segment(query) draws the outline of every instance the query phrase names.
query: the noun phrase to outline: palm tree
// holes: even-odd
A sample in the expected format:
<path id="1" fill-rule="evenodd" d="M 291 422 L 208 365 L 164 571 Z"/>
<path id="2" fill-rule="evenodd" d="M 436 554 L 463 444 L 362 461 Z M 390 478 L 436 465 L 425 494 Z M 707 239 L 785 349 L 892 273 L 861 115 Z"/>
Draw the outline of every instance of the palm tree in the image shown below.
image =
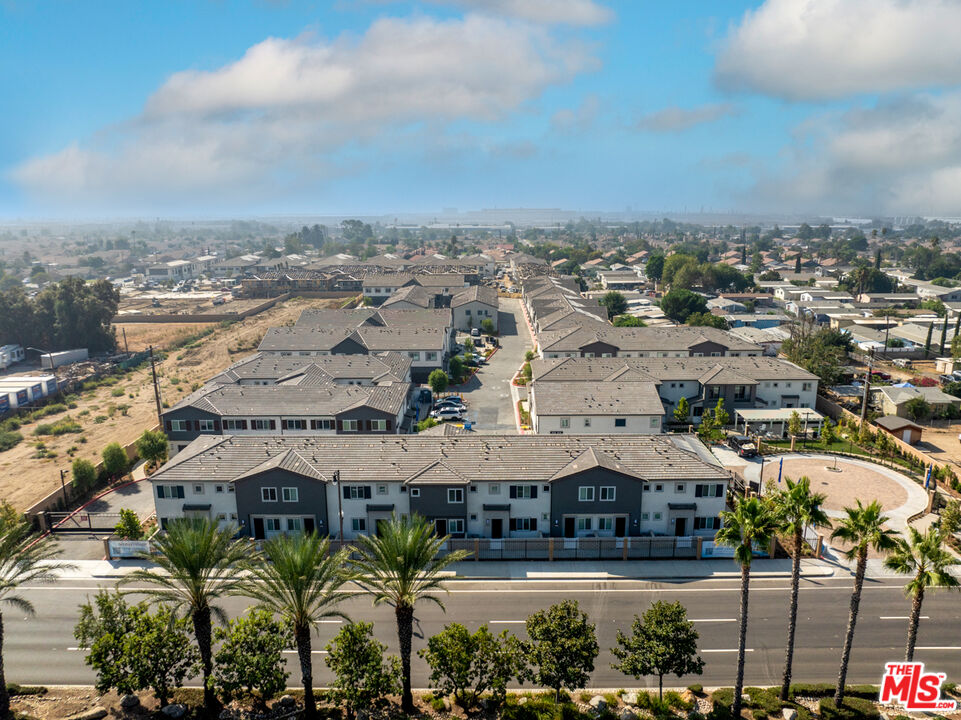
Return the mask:
<path id="1" fill-rule="evenodd" d="M 169 603 L 175 612 L 183 611 L 191 617 L 201 659 L 204 687 L 204 703 L 206 712 L 211 715 L 217 710 L 217 700 L 210 682 L 212 667 L 212 614 L 222 621 L 226 621 L 226 615 L 216 603 L 217 599 L 238 593 L 241 578 L 239 570 L 250 557 L 251 549 L 248 543 L 233 539 L 238 529 L 234 526 L 219 527 L 218 523 L 205 518 L 179 518 L 169 522 L 165 532 L 153 540 L 156 553 L 152 558 L 161 571 L 140 569 L 124 577 L 120 583 L 144 582 L 158 587 L 137 590 L 130 593 L 145 594 L 154 602 Z"/>
<path id="2" fill-rule="evenodd" d="M 791 536 L 793 542 L 791 596 L 785 664 L 780 697 L 783 702 L 788 699 L 791 679 L 797 620 L 801 554 L 806 528 L 828 525 L 828 518 L 822 509 L 825 498 L 824 494 L 811 492 L 809 477 L 803 476 L 796 483 L 787 478 L 785 490 L 778 493 L 773 499 L 775 512 L 778 516 L 782 531 Z"/>
<path id="3" fill-rule="evenodd" d="M 912 597 L 912 608 L 909 623 L 905 659 L 908 662 L 912 661 L 917 637 L 917 633 L 925 591 L 929 587 L 940 587 L 957 588 L 961 582 L 948 570 L 952 566 L 959 565 L 959 561 L 944 547 L 944 541 L 940 528 L 931 525 L 923 535 L 916 528 L 908 527 L 909 539 L 897 538 L 894 552 L 885 559 L 885 566 L 901 574 L 914 576 L 905 587 L 906 593 Z"/>
<path id="4" fill-rule="evenodd" d="M 834 700 L 836 707 L 840 708 L 844 697 L 846 678 L 867 562 L 868 549 L 873 547 L 875 551 L 885 553 L 895 548 L 894 532 L 883 527 L 888 518 L 882 514 L 882 509 L 879 501 L 874 501 L 865 507 L 859 499 L 856 508 L 845 508 L 846 517 L 842 519 L 832 533 L 832 539 L 840 540 L 852 546 L 845 554 L 849 560 L 856 559 L 856 569 L 854 585 L 850 602 L 849 619 L 842 654 L 837 686 L 835 692 Z"/>
<path id="5" fill-rule="evenodd" d="M 734 510 L 721 512 L 722 528 L 716 533 L 715 541 L 734 548 L 734 557 L 741 568 L 741 585 L 737 671 L 731 711 L 735 720 L 739 720 L 741 713 L 742 694 L 744 673 L 750 573 L 754 544 L 765 546 L 777 530 L 777 517 L 767 503 L 756 497 L 750 499 L 742 498 L 735 501 Z"/>
<path id="6" fill-rule="evenodd" d="M 411 674 L 410 667 L 412 644 L 414 605 L 420 600 L 434 602 L 443 609 L 443 604 L 434 592 L 446 590 L 441 572 L 451 564 L 470 556 L 467 551 L 453 551 L 444 556 L 438 554 L 447 538 L 434 535 L 434 525 L 418 515 L 412 517 L 392 515 L 391 519 L 378 524 L 379 536 L 360 536 L 357 550 L 361 557 L 354 561 L 358 582 L 373 595 L 373 605 L 386 604 L 394 607 L 401 655 L 403 690 L 402 709 L 409 714 L 415 712 L 411 691 Z"/>
<path id="7" fill-rule="evenodd" d="M 21 586 L 33 582 L 51 582 L 55 580 L 57 571 L 72 568 L 69 564 L 50 561 L 56 555 L 56 547 L 50 542 L 38 542 L 32 533 L 32 526 L 23 518 L 18 516 L 0 521 L 0 602 L 9 604 L 20 611 L 31 615 L 36 612 L 32 603 L 18 592 Z M 0 611 L 0 718 L 10 718 L 10 697 L 6 684 L 2 650 L 4 635 L 3 617 Z"/>
<path id="8" fill-rule="evenodd" d="M 346 566 L 349 552 L 346 548 L 330 557 L 329 541 L 312 534 L 278 535 L 264 544 L 264 562 L 258 562 L 251 567 L 251 576 L 243 587 L 245 593 L 279 614 L 292 624 L 301 667 L 306 715 L 310 718 L 316 716 L 316 705 L 312 683 L 311 630 L 324 618 L 339 617 L 349 620 L 336 606 L 354 594 L 339 590 L 347 578 L 342 569 Z"/>

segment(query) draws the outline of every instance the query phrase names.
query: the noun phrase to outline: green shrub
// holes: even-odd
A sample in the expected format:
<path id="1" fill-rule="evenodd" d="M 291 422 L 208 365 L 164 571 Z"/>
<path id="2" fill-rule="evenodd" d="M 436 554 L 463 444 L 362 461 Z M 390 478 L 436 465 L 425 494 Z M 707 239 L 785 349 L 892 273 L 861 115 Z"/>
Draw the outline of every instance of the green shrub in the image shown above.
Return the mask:
<path id="1" fill-rule="evenodd" d="M 22 686 L 15 683 L 7 683 L 7 692 L 12 696 L 20 696 L 43 695 L 48 692 L 47 688 L 42 686 Z"/>
<path id="2" fill-rule="evenodd" d="M 57 436 L 70 433 L 78 433 L 82 431 L 81 425 L 68 416 L 54 423 L 42 423 L 37 426 L 34 431 L 34 435 L 50 435 Z"/>
<path id="3" fill-rule="evenodd" d="M 97 424 L 101 424 L 107 420 L 109 416 L 105 415 L 99 415 L 94 418 L 94 422 Z"/>
<path id="4" fill-rule="evenodd" d="M 790 694 L 792 698 L 796 696 L 816 698 L 827 697 L 833 697 L 836 688 L 834 684 L 822 683 L 797 683 L 790 686 Z M 847 685 L 845 692 L 846 696 L 862 698 L 872 700 L 877 698 L 879 694 L 879 687 L 874 685 L 865 685 Z"/>
<path id="5" fill-rule="evenodd" d="M 872 702 L 862 698 L 854 697 L 846 697 L 840 709 L 835 706 L 833 698 L 822 698 L 819 703 L 819 713 L 822 720 L 870 720 L 880 718 L 880 713 L 878 709 Z"/>
<path id="6" fill-rule="evenodd" d="M 127 393 L 123 387 L 118 386 L 111 389 L 111 397 L 121 397 Z"/>
<path id="7" fill-rule="evenodd" d="M 699 684 L 693 684 L 688 686 L 688 690 L 697 695 L 703 694 L 703 685 Z"/>
<path id="8" fill-rule="evenodd" d="M 690 710 L 694 708 L 695 704 L 691 702 L 687 702 L 682 698 L 680 694 L 675 691 L 668 691 L 664 693 L 664 700 L 668 705 L 669 707 L 682 710 Z"/>
<path id="9" fill-rule="evenodd" d="M 0 430 L 0 452 L 11 449 L 12 448 L 22 441 L 23 437 L 21 433 L 15 431 L 5 430 Z"/>

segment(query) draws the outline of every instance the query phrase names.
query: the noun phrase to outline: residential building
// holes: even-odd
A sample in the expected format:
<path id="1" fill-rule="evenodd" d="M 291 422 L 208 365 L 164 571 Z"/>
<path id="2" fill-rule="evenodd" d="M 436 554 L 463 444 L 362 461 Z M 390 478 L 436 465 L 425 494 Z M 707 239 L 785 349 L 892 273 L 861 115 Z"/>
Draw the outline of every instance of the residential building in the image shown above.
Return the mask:
<path id="1" fill-rule="evenodd" d="M 907 403 L 917 398 L 923 398 L 935 415 L 945 411 L 949 408 L 961 409 L 961 399 L 946 393 L 935 387 L 916 387 L 904 384 L 904 386 L 884 386 L 872 385 L 870 389 L 870 403 L 884 415 L 902 417 L 909 417 Z"/>
<path id="2" fill-rule="evenodd" d="M 656 383 L 648 381 L 636 382 L 557 381 L 545 382 L 535 381 L 529 385 L 530 413 L 534 432 L 540 434 L 584 434 L 601 435 L 624 434 L 660 434 L 664 413 L 664 408 L 658 395 Z"/>
<path id="3" fill-rule="evenodd" d="M 696 437 L 687 435 L 593 436 L 490 435 L 343 437 L 256 437 L 235 435 L 200 437 L 150 477 L 160 526 L 178 517 L 207 517 L 223 524 L 236 523 L 243 534 L 260 539 L 287 532 L 317 531 L 324 535 L 341 535 L 349 540 L 376 531 L 377 523 L 393 514 L 418 514 L 433 522 L 439 535 L 486 538 L 633 536 L 646 535 L 712 536 L 719 527 L 730 475 Z"/>
<path id="4" fill-rule="evenodd" d="M 473 285 L 458 292 L 450 299 L 450 304 L 454 326 L 457 330 L 468 331 L 474 328 L 480 328 L 485 319 L 491 320 L 495 333 L 498 328 L 498 315 L 499 301 L 497 291 L 489 286 L 479 285 Z"/>
<path id="5" fill-rule="evenodd" d="M 595 324 L 585 326 L 541 332 L 537 335 L 539 355 L 543 358 L 574 357 L 691 357 L 758 356 L 762 354 L 760 346 L 742 339 L 730 332 L 708 327 L 652 327 L 634 328 Z"/>

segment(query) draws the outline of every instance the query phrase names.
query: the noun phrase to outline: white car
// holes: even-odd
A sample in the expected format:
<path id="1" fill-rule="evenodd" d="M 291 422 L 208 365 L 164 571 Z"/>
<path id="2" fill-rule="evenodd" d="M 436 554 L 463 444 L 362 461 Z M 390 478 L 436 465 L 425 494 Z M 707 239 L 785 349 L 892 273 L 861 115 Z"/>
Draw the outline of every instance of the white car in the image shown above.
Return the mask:
<path id="1" fill-rule="evenodd" d="M 463 411 L 454 407 L 445 407 L 435 410 L 430 413 L 430 417 L 440 421 L 449 420 L 463 420 L 464 416 Z"/>

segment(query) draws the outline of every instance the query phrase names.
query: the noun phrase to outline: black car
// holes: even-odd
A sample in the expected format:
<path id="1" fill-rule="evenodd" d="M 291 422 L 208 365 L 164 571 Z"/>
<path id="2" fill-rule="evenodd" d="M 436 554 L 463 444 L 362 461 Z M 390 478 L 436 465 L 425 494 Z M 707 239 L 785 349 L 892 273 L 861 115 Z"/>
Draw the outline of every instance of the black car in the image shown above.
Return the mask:
<path id="1" fill-rule="evenodd" d="M 753 457 L 757 455 L 757 451 L 753 441 L 749 437 L 742 435 L 736 435 L 729 438 L 728 443 L 729 447 L 737 452 L 740 457 Z"/>

